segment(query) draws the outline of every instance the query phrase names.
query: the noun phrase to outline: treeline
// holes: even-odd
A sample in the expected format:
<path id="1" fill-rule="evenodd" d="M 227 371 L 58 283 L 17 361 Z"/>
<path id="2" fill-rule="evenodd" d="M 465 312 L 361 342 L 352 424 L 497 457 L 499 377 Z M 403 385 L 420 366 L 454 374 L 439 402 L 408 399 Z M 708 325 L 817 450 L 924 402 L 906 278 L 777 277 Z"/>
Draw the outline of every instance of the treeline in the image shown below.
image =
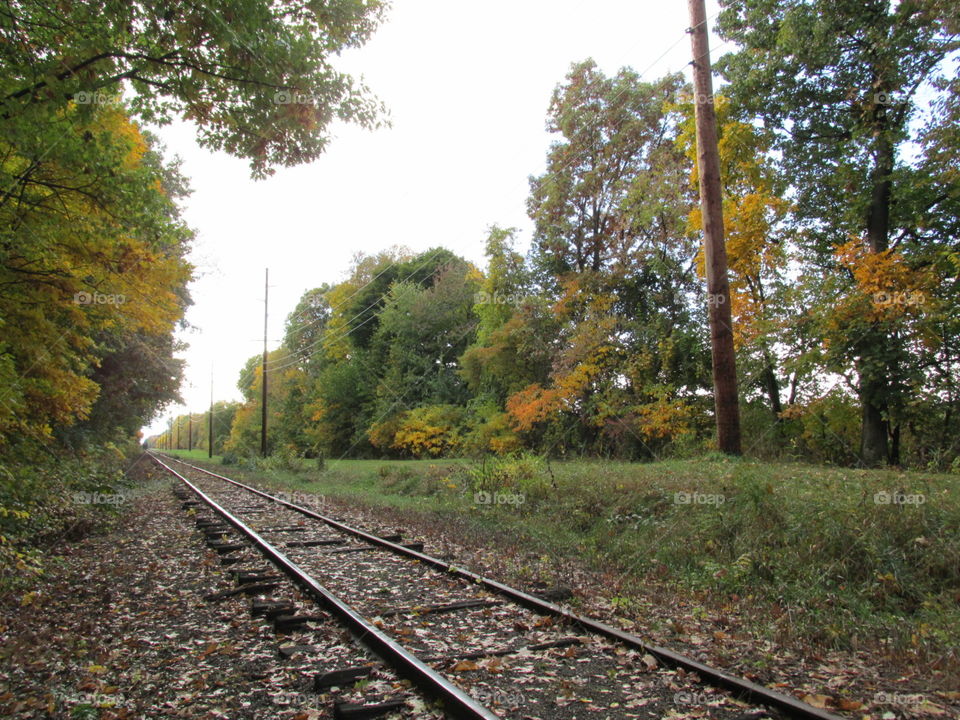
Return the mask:
<path id="1" fill-rule="evenodd" d="M 269 356 L 270 451 L 299 455 L 426 457 L 531 451 L 553 455 L 649 458 L 700 452 L 711 447 L 713 414 L 705 304 L 730 301 L 734 318 L 746 453 L 847 464 L 957 467 L 960 418 L 958 403 L 960 183 L 955 164 L 960 141 L 957 23 L 947 4 L 928 2 L 842 6 L 828 3 L 772 2 L 725 2 L 719 31 L 742 48 L 718 63 L 729 83 L 718 103 L 731 297 L 705 298 L 701 276 L 692 95 L 680 75 L 645 81 L 629 68 L 607 77 L 590 61 L 576 64 L 554 93 L 546 122 L 554 136 L 543 175 L 531 178 L 527 206 L 535 228 L 528 253 L 519 253 L 515 230 L 492 227 L 483 270 L 441 248 L 416 255 L 397 248 L 357 259 L 344 282 L 308 291 L 288 320 L 284 343 Z M 228 448 L 241 454 L 259 451 L 261 359 L 253 356 L 238 381 L 245 400 L 234 418 Z"/>
<path id="2" fill-rule="evenodd" d="M 332 118 L 375 126 L 382 109 L 366 90 L 328 64 L 327 57 L 363 44 L 380 21 L 382 6 L 376 1 L 332 9 L 321 2 L 251 2 L 231 9 L 229 25 L 216 10 L 189 3 L 168 2 L 161 8 L 129 3 L 52 3 L 24 0 L 0 10 L 0 529 L 0 581 L 25 558 L 15 547 L 87 525 L 69 491 L 101 491 L 122 483 L 124 451 L 139 448 L 139 431 L 164 406 L 177 400 L 182 371 L 174 330 L 182 326 L 192 269 L 187 259 L 192 233 L 183 222 L 178 204 L 188 190 L 176 162 L 165 161 L 155 138 L 144 128 L 180 118 L 194 122 L 201 145 L 249 159 L 254 177 L 269 175 L 275 167 L 315 159 L 327 144 Z M 307 103 L 278 101 L 277 94 L 307 98 Z"/>

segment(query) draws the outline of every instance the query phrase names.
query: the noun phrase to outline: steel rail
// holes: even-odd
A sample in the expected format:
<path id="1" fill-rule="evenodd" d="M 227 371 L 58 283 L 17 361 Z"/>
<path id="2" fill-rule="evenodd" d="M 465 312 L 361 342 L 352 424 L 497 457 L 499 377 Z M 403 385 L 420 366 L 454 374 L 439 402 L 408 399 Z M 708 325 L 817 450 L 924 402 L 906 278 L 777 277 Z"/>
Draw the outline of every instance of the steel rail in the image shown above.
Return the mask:
<path id="1" fill-rule="evenodd" d="M 667 665 L 696 673 L 708 684 L 728 690 L 740 699 L 780 710 L 791 716 L 803 720 L 845 720 L 839 716 L 789 696 L 663 647 L 649 644 L 641 638 L 599 621 L 582 616 L 558 605 L 433 557 L 347 525 L 309 509 L 276 497 L 258 489 L 203 468 L 172 458 L 183 465 L 231 484 L 282 505 L 345 533 L 470 581 L 482 585 L 488 589 L 538 613 L 560 617 L 584 629 L 652 655 Z"/>
<path id="2" fill-rule="evenodd" d="M 155 461 L 191 489 L 200 499 L 250 541 L 257 549 L 282 570 L 299 586 L 346 625 L 358 640 L 425 693 L 443 702 L 445 711 L 457 718 L 468 720 L 499 720 L 497 716 L 395 642 L 377 628 L 367 622 L 351 607 L 297 565 L 242 521 L 207 495 L 189 480 L 149 452 Z"/>

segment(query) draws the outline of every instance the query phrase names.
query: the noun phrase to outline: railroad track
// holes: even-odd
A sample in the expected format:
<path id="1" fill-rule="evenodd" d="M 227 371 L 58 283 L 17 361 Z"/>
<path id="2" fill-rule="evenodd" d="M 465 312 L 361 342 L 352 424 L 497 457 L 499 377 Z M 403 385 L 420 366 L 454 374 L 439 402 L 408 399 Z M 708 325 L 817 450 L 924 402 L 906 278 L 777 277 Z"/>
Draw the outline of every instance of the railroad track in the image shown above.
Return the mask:
<path id="1" fill-rule="evenodd" d="M 800 718 L 806 720 L 841 720 L 836 715 L 668 649 L 648 644 L 643 639 L 424 553 L 422 543 L 404 543 L 399 535 L 384 536 L 352 527 L 322 513 L 169 456 L 180 472 L 153 454 L 153 459 L 194 494 L 183 506 L 211 512 L 197 516 L 197 526 L 238 579 L 239 588 L 226 592 L 253 595 L 252 611 L 273 620 L 277 632 L 292 632 L 314 623 L 339 622 L 390 669 L 455 718 L 519 718 L 525 720 L 556 718 L 659 718 L 674 715 L 722 720 Z M 334 687 L 360 682 L 379 671 L 376 663 L 318 671 L 312 682 L 313 691 L 321 694 Z M 399 697 L 381 703 L 339 711 L 341 717 L 374 717 L 402 707 L 407 699 Z M 315 606 L 277 597 L 276 569 L 282 571 Z M 274 569 L 262 567 L 264 557 Z M 307 653 L 310 646 L 293 646 Z"/>

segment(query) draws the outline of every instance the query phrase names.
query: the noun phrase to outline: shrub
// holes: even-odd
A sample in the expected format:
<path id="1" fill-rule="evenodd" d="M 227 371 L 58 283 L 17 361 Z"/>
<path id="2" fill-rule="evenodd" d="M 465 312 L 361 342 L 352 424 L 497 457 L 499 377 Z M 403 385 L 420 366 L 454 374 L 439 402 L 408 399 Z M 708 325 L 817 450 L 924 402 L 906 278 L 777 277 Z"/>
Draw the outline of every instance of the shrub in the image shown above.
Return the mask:
<path id="1" fill-rule="evenodd" d="M 462 442 L 459 428 L 464 416 L 463 408 L 451 405 L 436 405 L 420 407 L 404 413 L 395 434 L 391 447 L 405 452 L 417 458 L 427 455 L 436 457 L 454 454 L 460 449 Z"/>

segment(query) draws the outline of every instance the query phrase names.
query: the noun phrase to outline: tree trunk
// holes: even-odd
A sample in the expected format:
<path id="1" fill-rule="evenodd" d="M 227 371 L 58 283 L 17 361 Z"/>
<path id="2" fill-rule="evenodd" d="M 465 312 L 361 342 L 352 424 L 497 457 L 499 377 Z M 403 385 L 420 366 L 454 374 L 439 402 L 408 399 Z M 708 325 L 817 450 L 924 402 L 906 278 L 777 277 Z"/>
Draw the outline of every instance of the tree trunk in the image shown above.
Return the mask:
<path id="1" fill-rule="evenodd" d="M 888 458 L 888 463 L 892 466 L 900 466 L 901 462 L 900 456 L 901 438 L 901 426 L 899 423 L 891 428 L 890 446 Z"/>
<path id="2" fill-rule="evenodd" d="M 866 379 L 861 379 L 862 417 L 862 425 L 860 455 L 862 463 L 868 467 L 876 467 L 888 461 L 888 422 L 885 416 L 885 410 L 876 399 L 879 395 L 878 388 L 879 384 Z"/>
<path id="3" fill-rule="evenodd" d="M 780 386 L 776 374 L 772 359 L 768 350 L 764 349 L 763 353 L 764 359 L 764 366 L 762 374 L 762 381 L 770 402 L 771 410 L 774 416 L 775 421 L 779 426 L 781 422 L 782 405 L 780 393 Z"/>
<path id="4" fill-rule="evenodd" d="M 889 461 L 888 452 L 888 426 L 886 401 L 881 399 L 886 395 L 889 379 L 871 371 L 866 378 L 861 373 L 860 394 L 862 405 L 861 460 L 867 467 L 873 467 Z M 889 245 L 889 221 L 894 149 L 881 119 L 878 134 L 874 168 L 871 174 L 872 194 L 867 217 L 867 238 L 871 252 L 878 253 L 886 251 Z M 869 340 L 861 343 L 864 353 L 885 355 L 891 339 L 878 329 Z M 873 366 L 872 362 L 863 365 Z"/>

